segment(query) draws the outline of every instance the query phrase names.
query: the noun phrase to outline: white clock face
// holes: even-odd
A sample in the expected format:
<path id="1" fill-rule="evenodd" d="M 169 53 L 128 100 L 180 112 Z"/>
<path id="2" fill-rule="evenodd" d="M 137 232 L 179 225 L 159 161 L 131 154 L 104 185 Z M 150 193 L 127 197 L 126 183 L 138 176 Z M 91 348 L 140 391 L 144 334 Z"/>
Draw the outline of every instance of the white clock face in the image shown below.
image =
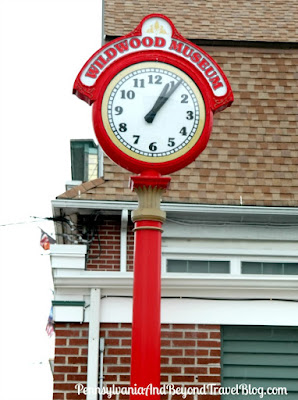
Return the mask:
<path id="1" fill-rule="evenodd" d="M 150 162 L 163 162 L 177 158 L 189 151 L 198 140 L 203 130 L 205 122 L 205 105 L 200 90 L 189 76 L 179 69 L 168 64 L 159 62 L 142 62 L 126 68 L 114 77 L 105 91 L 102 104 L 102 114 L 104 126 L 111 140 L 127 154 L 138 159 Z"/>

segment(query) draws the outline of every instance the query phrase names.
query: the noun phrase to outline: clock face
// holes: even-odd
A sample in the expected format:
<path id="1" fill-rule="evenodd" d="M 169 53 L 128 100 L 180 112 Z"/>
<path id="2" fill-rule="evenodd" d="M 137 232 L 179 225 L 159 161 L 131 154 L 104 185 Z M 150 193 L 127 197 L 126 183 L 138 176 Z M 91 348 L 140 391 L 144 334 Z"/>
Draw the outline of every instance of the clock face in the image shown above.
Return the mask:
<path id="1" fill-rule="evenodd" d="M 101 107 L 101 114 L 104 128 L 112 142 L 124 153 L 134 159 L 150 163 L 162 163 L 177 159 L 190 150 L 199 140 L 205 125 L 205 105 L 200 90 L 194 82 L 185 72 L 167 63 L 153 61 L 136 63 L 124 69 L 113 78 L 104 92 Z"/>

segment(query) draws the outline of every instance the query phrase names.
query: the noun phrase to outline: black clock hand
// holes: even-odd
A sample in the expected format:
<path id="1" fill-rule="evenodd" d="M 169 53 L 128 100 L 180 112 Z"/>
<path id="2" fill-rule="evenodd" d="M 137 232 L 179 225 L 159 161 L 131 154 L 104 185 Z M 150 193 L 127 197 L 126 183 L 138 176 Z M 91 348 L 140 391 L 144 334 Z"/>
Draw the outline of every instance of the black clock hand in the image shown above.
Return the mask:
<path id="1" fill-rule="evenodd" d="M 168 90 L 169 86 L 168 82 L 164 87 L 159 96 L 154 104 L 152 108 L 146 115 L 144 118 L 145 118 L 146 122 L 151 123 L 152 123 L 153 119 L 155 118 L 156 114 L 162 106 L 166 101 L 167 100 L 166 93 Z"/>
<path id="2" fill-rule="evenodd" d="M 177 84 L 173 85 L 171 89 L 168 91 L 170 85 L 167 83 L 163 89 L 155 103 L 150 111 L 146 114 L 145 118 L 146 122 L 151 123 L 152 123 L 157 113 L 160 109 L 174 92 L 178 87 L 182 81 L 181 79 Z"/>

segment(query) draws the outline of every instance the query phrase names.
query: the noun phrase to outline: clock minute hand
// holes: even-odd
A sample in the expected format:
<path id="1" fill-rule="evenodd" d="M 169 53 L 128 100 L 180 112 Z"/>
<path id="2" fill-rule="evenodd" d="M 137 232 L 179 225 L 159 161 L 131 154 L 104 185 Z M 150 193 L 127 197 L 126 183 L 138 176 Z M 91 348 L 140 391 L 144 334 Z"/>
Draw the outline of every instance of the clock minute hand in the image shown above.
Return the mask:
<path id="1" fill-rule="evenodd" d="M 170 90 L 168 92 L 169 87 L 169 83 L 166 84 L 152 108 L 146 115 L 144 118 L 145 118 L 146 122 L 151 123 L 152 123 L 157 113 L 160 109 L 174 92 L 178 87 L 181 84 L 182 80 L 181 80 L 176 83 L 176 84 L 172 86 Z"/>
<path id="2" fill-rule="evenodd" d="M 146 122 L 151 123 L 152 123 L 156 115 L 156 114 L 166 101 L 167 101 L 168 97 L 167 98 L 166 93 L 168 90 L 169 86 L 168 82 L 164 87 L 156 101 L 153 106 L 151 110 L 147 113 L 145 117 L 144 117 Z"/>

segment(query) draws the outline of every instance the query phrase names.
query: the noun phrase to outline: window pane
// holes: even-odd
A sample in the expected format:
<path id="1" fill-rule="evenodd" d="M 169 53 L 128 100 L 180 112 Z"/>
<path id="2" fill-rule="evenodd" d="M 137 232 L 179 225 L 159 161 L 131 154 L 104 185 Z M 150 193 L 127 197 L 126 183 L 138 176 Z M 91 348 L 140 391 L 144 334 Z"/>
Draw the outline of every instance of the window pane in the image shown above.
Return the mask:
<path id="1" fill-rule="evenodd" d="M 282 274 L 282 263 L 263 263 L 263 274 Z"/>
<path id="2" fill-rule="evenodd" d="M 167 271 L 170 272 L 187 272 L 187 261 L 185 260 L 168 260 L 167 263 Z"/>
<path id="3" fill-rule="evenodd" d="M 284 274 L 287 275 L 298 275 L 298 263 L 288 263 L 284 264 Z"/>
<path id="4" fill-rule="evenodd" d="M 230 271 L 230 265 L 229 261 L 210 261 L 209 264 L 209 272 L 212 273 L 229 273 Z"/>
<path id="5" fill-rule="evenodd" d="M 262 272 L 261 263 L 257 262 L 242 262 L 242 274 L 261 274 Z"/>
<path id="6" fill-rule="evenodd" d="M 188 270 L 188 272 L 195 273 L 208 273 L 208 261 L 189 261 Z"/>

